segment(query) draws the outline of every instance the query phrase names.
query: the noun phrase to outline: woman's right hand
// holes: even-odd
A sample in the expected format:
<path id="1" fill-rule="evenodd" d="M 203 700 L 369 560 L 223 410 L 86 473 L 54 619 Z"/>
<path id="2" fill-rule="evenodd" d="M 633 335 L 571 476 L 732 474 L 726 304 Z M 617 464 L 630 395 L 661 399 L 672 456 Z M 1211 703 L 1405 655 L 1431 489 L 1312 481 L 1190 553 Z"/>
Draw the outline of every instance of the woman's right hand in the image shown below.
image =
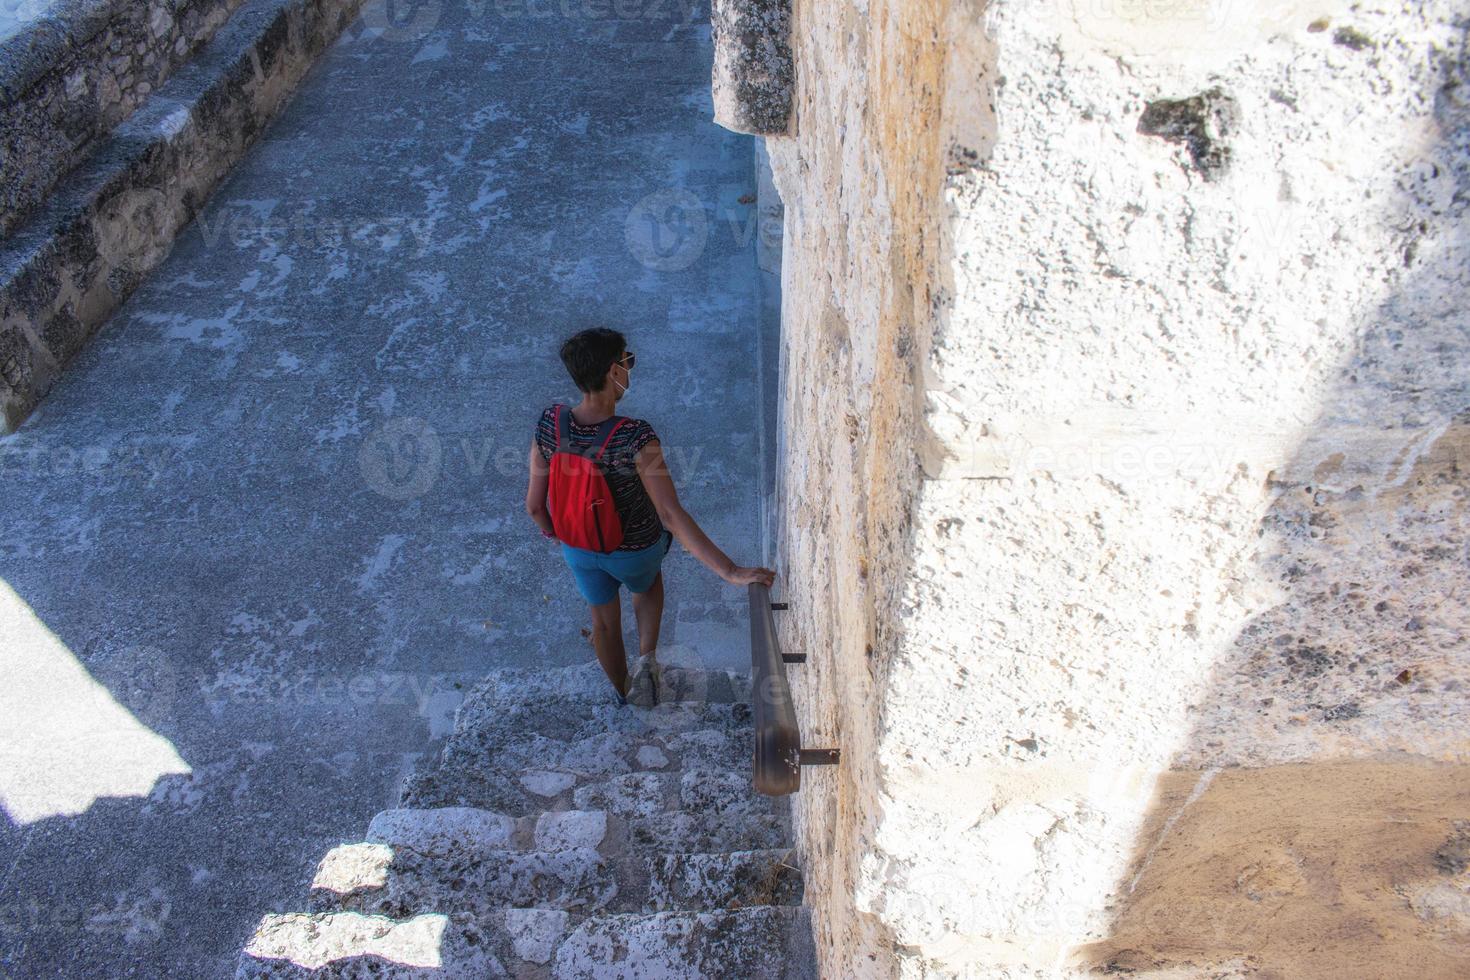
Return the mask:
<path id="1" fill-rule="evenodd" d="M 736 585 L 746 585 L 757 583 L 770 587 L 774 583 L 775 571 L 760 567 L 745 567 L 735 566 L 724 577 L 726 582 Z"/>

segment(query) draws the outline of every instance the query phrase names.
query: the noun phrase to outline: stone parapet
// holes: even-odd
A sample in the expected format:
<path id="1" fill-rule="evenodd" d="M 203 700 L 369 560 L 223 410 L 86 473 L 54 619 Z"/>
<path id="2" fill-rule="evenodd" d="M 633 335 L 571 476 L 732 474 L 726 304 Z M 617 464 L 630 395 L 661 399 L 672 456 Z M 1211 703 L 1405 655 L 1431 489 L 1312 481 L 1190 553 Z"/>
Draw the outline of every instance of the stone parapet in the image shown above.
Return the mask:
<path id="1" fill-rule="evenodd" d="M 0 127 L 7 135 L 0 147 L 0 238 L 16 227 L 47 193 L 115 127 L 134 112 L 182 64 L 223 25 L 242 0 L 64 0 L 43 16 L 0 43 Z"/>
<path id="2" fill-rule="evenodd" d="M 57 188 L 27 222 L 0 245 L 0 428 L 10 432 L 24 419 L 56 381 L 65 366 L 112 311 L 166 255 L 176 234 L 193 218 L 212 190 L 281 108 L 313 62 L 351 20 L 362 0 L 249 0 L 198 56 L 179 71 Z"/>

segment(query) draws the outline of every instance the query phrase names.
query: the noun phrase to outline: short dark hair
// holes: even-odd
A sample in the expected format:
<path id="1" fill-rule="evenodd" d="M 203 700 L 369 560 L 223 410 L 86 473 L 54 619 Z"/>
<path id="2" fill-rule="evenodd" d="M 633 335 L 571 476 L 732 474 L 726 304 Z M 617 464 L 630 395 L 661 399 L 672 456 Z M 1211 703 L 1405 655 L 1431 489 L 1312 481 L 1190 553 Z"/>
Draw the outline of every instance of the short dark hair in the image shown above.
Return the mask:
<path id="1" fill-rule="evenodd" d="M 609 328 L 598 327 L 581 331 L 564 342 L 560 351 L 560 357 L 578 388 L 584 392 L 595 392 L 603 389 L 608 371 L 626 349 L 626 339 L 622 333 Z"/>

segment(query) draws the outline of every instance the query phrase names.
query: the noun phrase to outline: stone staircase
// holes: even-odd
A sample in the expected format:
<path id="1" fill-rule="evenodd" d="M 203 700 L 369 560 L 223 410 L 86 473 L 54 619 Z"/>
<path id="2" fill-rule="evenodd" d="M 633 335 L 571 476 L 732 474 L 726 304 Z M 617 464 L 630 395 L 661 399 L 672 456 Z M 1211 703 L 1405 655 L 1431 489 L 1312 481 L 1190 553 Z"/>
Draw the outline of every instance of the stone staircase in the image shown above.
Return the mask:
<path id="1" fill-rule="evenodd" d="M 362 841 L 337 847 L 323 858 L 301 912 L 265 916 L 239 959 L 238 978 L 329 977 L 719 978 L 816 978 L 814 958 L 785 802 L 756 795 L 751 787 L 752 718 L 748 677 L 721 671 L 664 667 L 656 678 L 656 706 L 619 705 L 596 664 L 561 670 L 500 672 L 487 678 L 467 696 L 440 756 L 412 774 L 398 809 L 377 814 Z"/>

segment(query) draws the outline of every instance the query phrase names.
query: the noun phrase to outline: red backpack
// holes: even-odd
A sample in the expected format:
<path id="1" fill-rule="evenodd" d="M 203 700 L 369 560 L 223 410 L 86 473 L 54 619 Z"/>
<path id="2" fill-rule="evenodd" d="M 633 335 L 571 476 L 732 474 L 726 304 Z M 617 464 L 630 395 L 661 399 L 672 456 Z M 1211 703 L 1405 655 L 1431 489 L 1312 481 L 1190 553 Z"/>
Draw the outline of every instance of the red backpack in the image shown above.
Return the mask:
<path id="1" fill-rule="evenodd" d="M 550 476 L 548 494 L 551 518 L 558 540 L 573 547 L 605 553 L 612 553 L 623 542 L 623 530 L 608 483 L 598 464 L 614 434 L 628 420 L 614 415 L 599 425 L 596 437 L 586 451 L 578 452 L 571 448 L 570 427 L 571 412 L 562 405 L 555 405 L 556 444 L 550 463 Z"/>

